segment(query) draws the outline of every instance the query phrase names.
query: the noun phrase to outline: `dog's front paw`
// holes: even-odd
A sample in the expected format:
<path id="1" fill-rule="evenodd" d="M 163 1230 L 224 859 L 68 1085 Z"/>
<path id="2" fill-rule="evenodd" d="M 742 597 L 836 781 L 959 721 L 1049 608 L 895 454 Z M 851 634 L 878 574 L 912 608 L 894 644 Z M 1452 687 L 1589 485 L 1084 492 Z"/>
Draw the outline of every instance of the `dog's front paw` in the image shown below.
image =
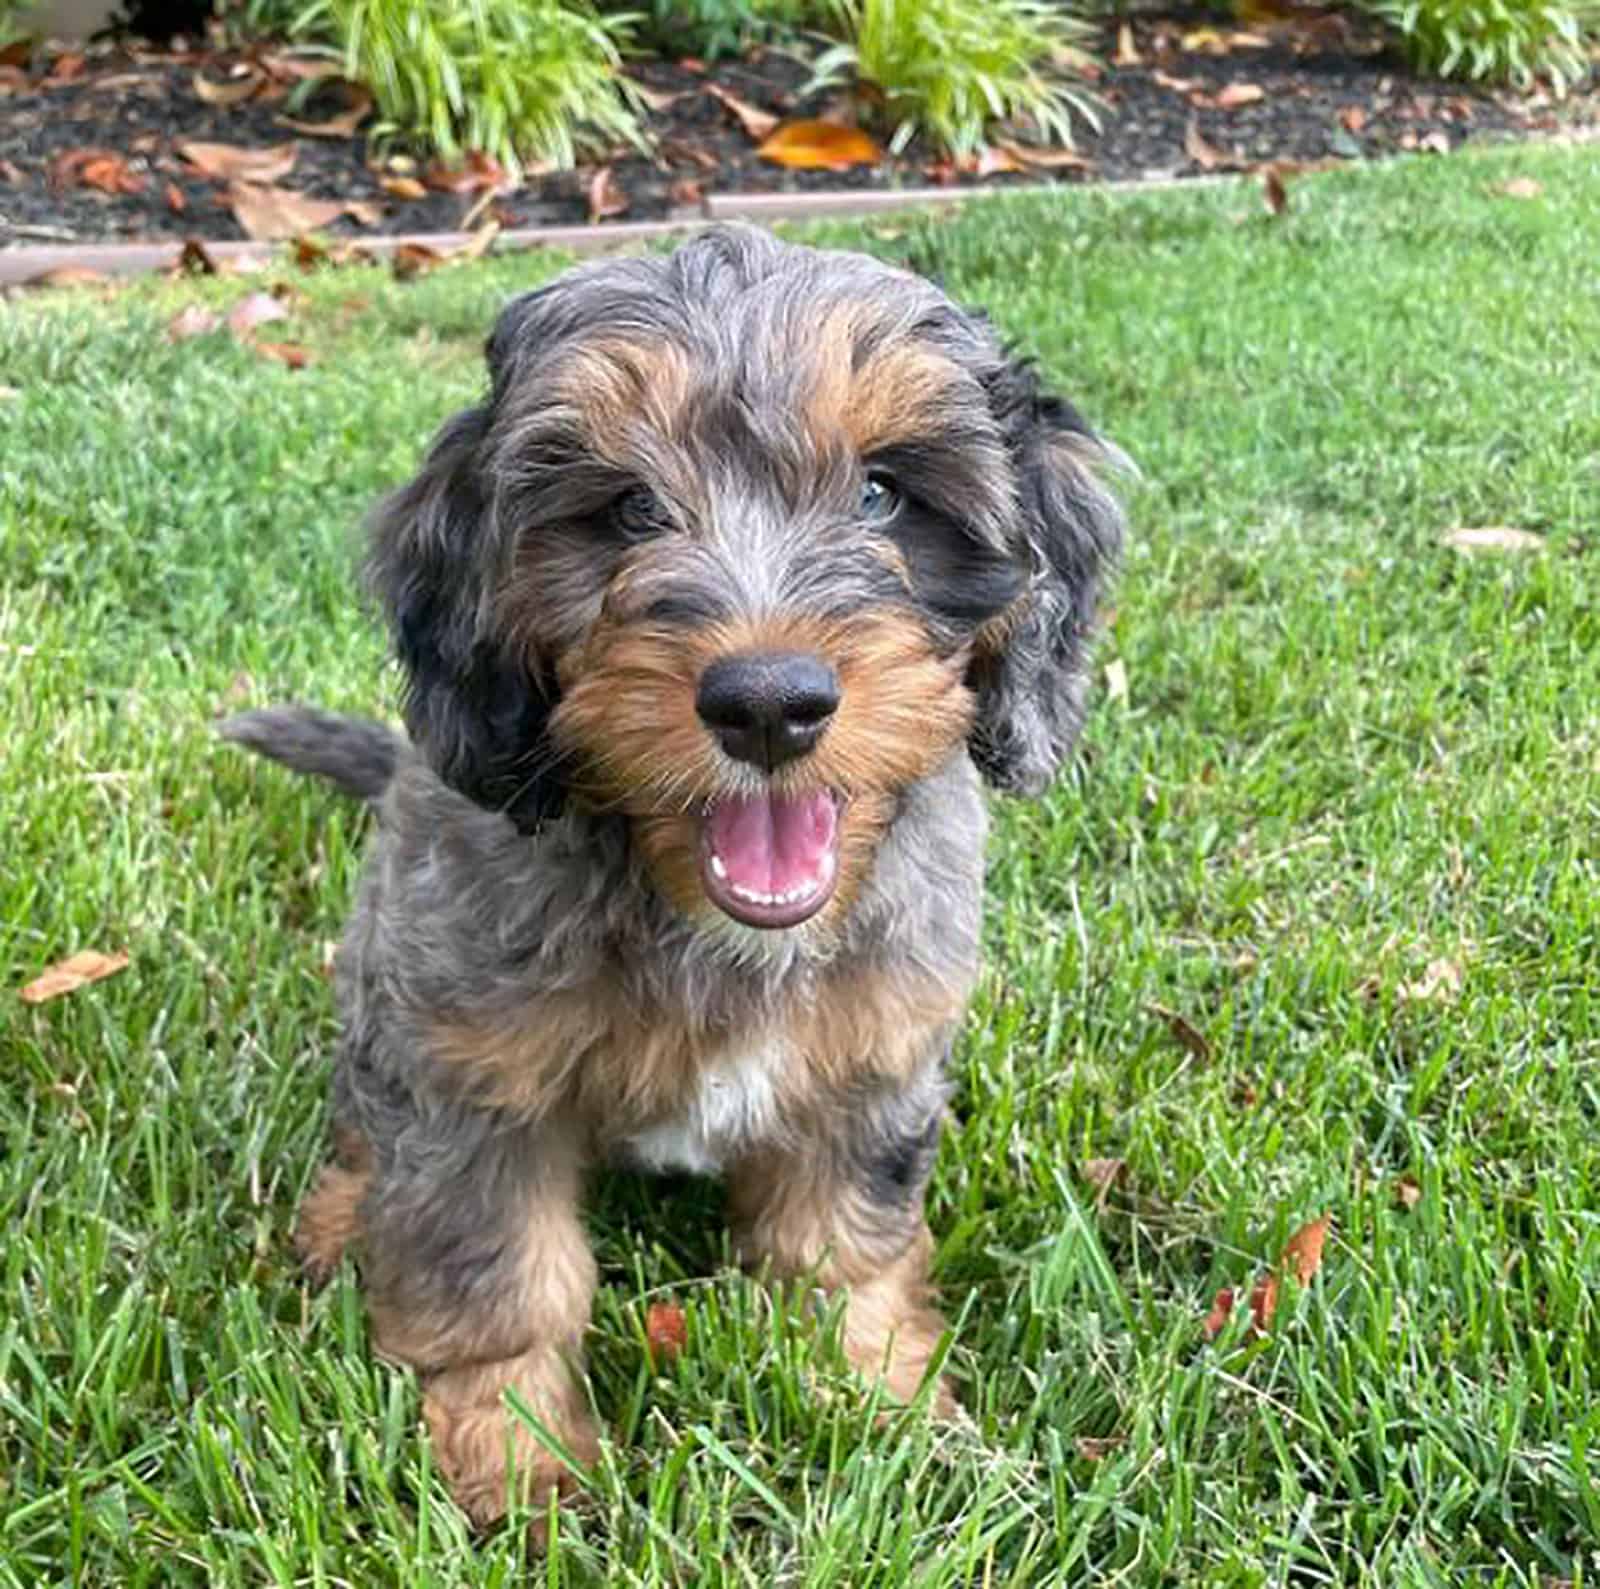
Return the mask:
<path id="1" fill-rule="evenodd" d="M 502 1521 L 512 1500 L 544 1509 L 552 1494 L 565 1500 L 578 1488 L 572 1464 L 555 1454 L 514 1411 L 497 1399 L 462 1404 L 451 1392 L 455 1386 L 436 1387 L 424 1397 L 424 1411 L 440 1470 L 454 1499 L 475 1526 L 486 1529 Z M 515 1373 L 506 1375 L 501 1384 L 518 1388 L 555 1442 L 580 1466 L 589 1467 L 599 1455 L 599 1435 L 574 1386 L 544 1386 L 545 1396 L 529 1397 L 527 1383 Z M 543 1520 L 536 1520 L 531 1531 L 535 1542 L 543 1543 Z"/>

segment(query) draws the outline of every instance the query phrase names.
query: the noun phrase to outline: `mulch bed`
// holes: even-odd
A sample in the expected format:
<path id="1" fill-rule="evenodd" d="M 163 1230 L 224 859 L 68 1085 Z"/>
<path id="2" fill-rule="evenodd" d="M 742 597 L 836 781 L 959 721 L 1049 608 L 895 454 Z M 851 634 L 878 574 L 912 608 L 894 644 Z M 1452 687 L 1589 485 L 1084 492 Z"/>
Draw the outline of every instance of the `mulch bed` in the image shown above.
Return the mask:
<path id="1" fill-rule="evenodd" d="M 287 115 L 315 125 L 351 108 L 346 85 L 327 85 L 311 94 L 293 55 L 264 47 L 249 52 L 144 47 L 132 41 L 0 64 L 0 247 L 40 242 L 118 242 L 245 236 L 222 181 L 198 172 L 178 151 L 189 140 L 256 149 L 294 145 L 293 166 L 271 180 L 301 196 L 350 202 L 354 210 L 319 228 L 335 235 L 448 231 L 492 219 L 508 229 L 613 217 L 648 221 L 696 212 L 704 194 L 880 191 L 924 186 L 1182 178 L 1222 170 L 1346 160 L 1412 150 L 1445 153 L 1469 140 L 1533 137 L 1600 120 L 1595 75 L 1562 105 L 1544 96 L 1497 95 L 1411 76 L 1378 33 L 1338 13 L 1311 11 L 1270 27 L 1243 30 L 1198 15 L 1150 17 L 1108 27 L 1100 44 L 1102 125 L 1082 130 L 1076 161 L 1062 164 L 1003 154 L 965 171 L 913 146 L 903 156 L 842 170 L 791 170 L 765 161 L 727 97 L 782 118 L 841 116 L 840 95 L 804 95 L 809 67 L 777 49 L 715 65 L 648 63 L 630 69 L 652 101 L 646 121 L 655 152 L 614 151 L 599 182 L 596 168 L 529 177 L 512 191 L 497 191 L 499 173 L 481 166 L 453 175 L 374 146 L 363 133 L 316 137 L 286 126 Z"/>

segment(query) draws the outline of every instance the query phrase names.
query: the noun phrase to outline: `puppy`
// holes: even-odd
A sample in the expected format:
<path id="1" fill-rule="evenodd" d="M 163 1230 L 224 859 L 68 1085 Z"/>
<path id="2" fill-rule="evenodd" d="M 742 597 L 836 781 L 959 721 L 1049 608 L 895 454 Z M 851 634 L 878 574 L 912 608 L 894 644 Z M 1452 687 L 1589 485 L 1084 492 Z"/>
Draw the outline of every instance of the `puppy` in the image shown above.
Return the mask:
<path id="1" fill-rule="evenodd" d="M 319 1275 L 358 1241 L 376 1349 L 417 1371 L 439 1464 L 461 1506 L 480 1524 L 569 1484 L 569 1470 L 505 1408 L 514 1389 L 579 1462 L 598 1449 L 580 1369 L 596 1274 L 578 1213 L 584 1176 L 602 1165 L 725 1176 L 738 1253 L 750 1265 L 844 1294 L 843 1350 L 897 1399 L 917 1396 L 940 1338 L 922 1207 L 946 1103 L 945 1058 L 977 972 L 986 821 L 982 784 L 1034 795 L 1055 774 L 1081 725 L 1087 635 L 1122 520 L 1096 469 L 1119 456 L 969 313 L 924 279 L 866 257 L 784 244 L 752 228 L 707 230 L 669 257 L 600 260 L 512 302 L 488 340 L 488 395 L 442 427 L 418 475 L 375 510 L 368 573 L 404 670 L 407 743 L 372 724 L 296 709 L 244 714 L 224 734 L 377 804 L 378 834 L 336 969 L 344 1032 L 333 1079 L 334 1158 L 304 1203 L 297 1243 Z M 937 1411 L 955 1407 L 942 1381 L 927 1390 Z"/>

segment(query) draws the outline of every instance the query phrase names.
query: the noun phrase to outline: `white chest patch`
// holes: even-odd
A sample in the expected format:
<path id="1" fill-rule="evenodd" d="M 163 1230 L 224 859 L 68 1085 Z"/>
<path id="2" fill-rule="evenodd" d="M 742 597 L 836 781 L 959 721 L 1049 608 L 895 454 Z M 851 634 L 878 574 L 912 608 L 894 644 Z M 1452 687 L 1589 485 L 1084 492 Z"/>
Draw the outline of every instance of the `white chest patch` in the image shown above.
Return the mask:
<path id="1" fill-rule="evenodd" d="M 654 1171 L 680 1171 L 696 1174 L 715 1174 L 743 1149 L 774 1133 L 778 1121 L 777 1072 L 783 1055 L 775 1048 L 747 1054 L 705 1073 L 684 1112 L 623 1140 L 623 1154 L 639 1167 Z"/>

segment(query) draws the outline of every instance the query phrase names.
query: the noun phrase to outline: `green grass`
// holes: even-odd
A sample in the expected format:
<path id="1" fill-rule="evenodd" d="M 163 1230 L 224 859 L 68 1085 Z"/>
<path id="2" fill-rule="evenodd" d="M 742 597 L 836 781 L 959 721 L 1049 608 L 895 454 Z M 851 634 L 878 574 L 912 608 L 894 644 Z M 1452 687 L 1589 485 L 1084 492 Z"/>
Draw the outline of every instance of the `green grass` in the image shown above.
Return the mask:
<path id="1" fill-rule="evenodd" d="M 213 339 L 169 346 L 160 329 L 184 297 L 236 295 L 229 283 L 14 302 L 0 310 L 0 775 L 0 988 L 83 946 L 132 951 L 124 975 L 37 1010 L 0 997 L 0 1582 L 13 1585 L 1312 1585 L 1550 1585 L 1600 1582 L 1600 524 L 1600 169 L 1578 151 L 1419 162 L 1301 182 L 1277 221 L 1246 188 L 974 206 L 968 217 L 828 233 L 918 263 L 994 313 L 1143 465 L 1132 543 L 1101 658 L 1125 663 L 1127 700 L 1098 702 L 1082 768 L 1042 807 L 1006 806 L 994 846 L 988 972 L 957 1052 L 959 1128 L 942 1150 L 930 1204 L 971 1430 L 938 1433 L 908 1415 L 880 1429 L 814 1322 L 787 1321 L 727 1266 L 713 1190 L 616 1181 L 591 1217 L 606 1279 L 592 1334 L 592 1397 L 612 1437 L 586 1515 L 561 1519 L 559 1550 L 530 1567 L 515 1533 L 473 1545 L 432 1473 L 411 1379 L 371 1358 L 353 1274 L 313 1298 L 297 1280 L 285 1233 L 320 1153 L 332 1019 L 321 964 L 350 899 L 365 829 L 354 809 L 215 744 L 207 723 L 229 705 L 302 697 L 355 709 L 392 701 L 378 637 L 350 594 L 351 528 L 374 493 L 409 470 L 433 425 L 478 388 L 477 344 L 496 303 L 558 262 L 509 259 L 396 287 L 372 273 L 309 278 L 293 328 L 321 357 L 295 374 Z M 1302 1222 L 1335 1217 L 1322 1274 L 1283 1302 L 1270 1339 L 1199 1330 L 1217 1288 L 1246 1288 Z M 670 1293 L 688 1309 L 689 1351 L 656 1375 L 641 1346 L 645 1302 Z M 1446 528 L 1502 524 L 1547 534 L 1547 552 L 1467 558 L 1438 544 Z M 1125 1158 L 1128 1178 L 1099 1209 L 1077 1166 L 1088 1157 Z M 1404 997 L 1434 959 L 1460 967 L 1455 997 Z M 1177 1043 L 1153 1005 L 1181 1012 L 1207 1040 L 1201 1055 Z M 1532 201 L 1493 191 L 1517 173 L 1543 184 Z"/>

